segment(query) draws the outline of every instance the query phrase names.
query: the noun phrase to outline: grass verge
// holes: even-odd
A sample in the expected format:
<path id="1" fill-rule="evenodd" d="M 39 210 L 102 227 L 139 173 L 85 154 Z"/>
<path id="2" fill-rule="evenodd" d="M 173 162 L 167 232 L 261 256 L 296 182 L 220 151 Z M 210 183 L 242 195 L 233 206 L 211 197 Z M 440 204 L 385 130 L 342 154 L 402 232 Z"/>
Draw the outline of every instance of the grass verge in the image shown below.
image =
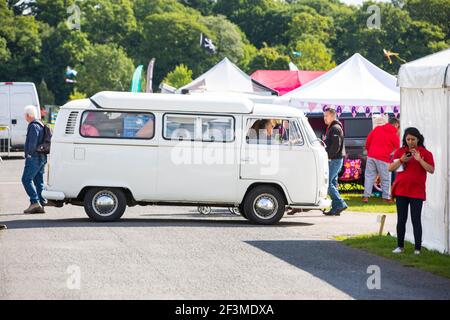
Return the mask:
<path id="1" fill-rule="evenodd" d="M 395 204 L 390 204 L 383 202 L 381 198 L 370 197 L 368 204 L 362 202 L 362 194 L 354 193 L 342 193 L 341 196 L 345 200 L 349 207 L 348 211 L 355 212 L 380 213 L 389 214 L 396 213 L 396 208 Z"/>
<path id="2" fill-rule="evenodd" d="M 354 248 L 361 249 L 370 253 L 400 262 L 403 265 L 407 267 L 415 267 L 450 279 L 450 255 L 446 255 L 435 251 L 431 251 L 424 248 L 423 247 L 421 255 L 418 256 L 414 255 L 414 247 L 411 243 L 405 242 L 405 253 L 401 254 L 393 254 L 392 251 L 397 245 L 397 238 L 390 236 L 366 235 L 360 235 L 362 236 L 350 237 L 336 237 L 336 240 L 341 241 L 346 245 Z"/>

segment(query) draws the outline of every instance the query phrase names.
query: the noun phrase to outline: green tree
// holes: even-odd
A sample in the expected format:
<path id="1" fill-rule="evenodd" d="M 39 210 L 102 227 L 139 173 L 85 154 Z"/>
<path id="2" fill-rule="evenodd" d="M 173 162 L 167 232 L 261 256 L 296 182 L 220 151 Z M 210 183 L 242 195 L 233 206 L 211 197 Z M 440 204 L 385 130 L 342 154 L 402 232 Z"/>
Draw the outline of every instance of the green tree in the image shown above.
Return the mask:
<path id="1" fill-rule="evenodd" d="M 202 23 L 199 15 L 189 15 L 179 12 L 168 12 L 170 13 L 153 14 L 148 16 L 144 21 L 137 46 L 133 52 L 135 60 L 138 64 L 146 64 L 152 56 L 156 58 L 154 81 L 155 85 L 159 84 L 165 75 L 177 65 L 184 64 L 190 67 L 195 75 L 199 75 L 206 70 L 219 61 L 220 56 L 212 54 L 201 47 L 199 42 L 201 33 L 209 37 L 216 43 L 217 39 L 211 31 Z"/>
<path id="2" fill-rule="evenodd" d="M 205 16 L 213 14 L 214 9 L 216 1 L 214 0 L 179 0 L 185 5 L 191 7 L 197 10 L 203 14 L 201 15 L 205 15 Z"/>
<path id="3" fill-rule="evenodd" d="M 288 6 L 279 1 L 273 0 L 218 0 L 214 12 L 224 15 L 239 26 L 245 33 L 251 42 L 258 47 L 262 47 L 264 42 L 274 46 L 274 38 L 283 34 L 282 30 L 285 29 L 287 21 L 284 19 Z"/>
<path id="4" fill-rule="evenodd" d="M 55 103 L 60 105 L 66 102 L 73 89 L 73 85 L 66 83 L 65 78 L 66 67 L 69 66 L 77 70 L 80 65 L 87 50 L 91 45 L 86 34 L 78 30 L 69 30 L 66 24 L 62 21 L 56 28 L 52 27 L 47 27 L 41 35 L 43 43 L 40 55 L 41 60 L 38 74 L 45 79 L 49 89 L 55 94 Z"/>
<path id="5" fill-rule="evenodd" d="M 42 79 L 38 86 L 37 85 L 37 90 L 41 106 L 49 105 L 53 105 L 55 102 L 55 97 L 53 93 L 48 88 L 46 82 Z"/>
<path id="6" fill-rule="evenodd" d="M 169 72 L 163 81 L 163 82 L 176 88 L 180 88 L 189 83 L 192 82 L 192 70 L 191 70 L 186 66 L 182 64 L 176 67 L 173 71 Z"/>
<path id="7" fill-rule="evenodd" d="M 85 93 L 80 92 L 76 90 L 74 90 L 74 92 L 69 96 L 68 100 L 71 101 L 80 99 L 84 99 L 88 97 L 87 96 Z"/>
<path id="8" fill-rule="evenodd" d="M 122 48 L 112 44 L 95 44 L 88 49 L 83 58 L 83 61 L 78 70 L 76 89 L 90 96 L 100 91 L 108 90 L 119 91 L 128 91 L 133 73 L 134 66 L 133 62 Z"/>
<path id="9" fill-rule="evenodd" d="M 264 45 L 253 58 L 250 62 L 248 67 L 249 73 L 253 73 L 254 71 L 263 69 L 272 70 L 288 70 L 289 66 L 290 58 L 287 56 L 279 53 L 275 48 Z"/>
<path id="10" fill-rule="evenodd" d="M 22 9 L 30 9 L 32 13 L 38 21 L 41 21 L 48 24 L 53 27 L 57 27 L 60 23 L 66 21 L 72 15 L 68 13 L 68 8 L 72 5 L 76 3 L 76 0 L 38 0 L 36 1 L 28 1 L 24 2 Z"/>
<path id="11" fill-rule="evenodd" d="M 130 0 L 85 0 L 79 4 L 83 14 L 83 18 L 81 24 L 82 31 L 89 35 L 88 36 L 90 41 L 96 43 L 117 43 L 122 44 L 132 32 L 136 31 L 137 27 L 137 24 L 133 9 L 133 2 Z"/>
<path id="12" fill-rule="evenodd" d="M 417 21 L 412 19 L 407 11 L 388 3 L 377 3 L 381 10 L 381 29 L 367 27 L 367 20 L 370 15 L 367 11 L 367 7 L 374 2 L 367 2 L 361 7 L 356 9 L 354 14 L 345 16 L 345 19 L 341 20 L 338 28 L 336 36 L 331 42 L 331 46 L 334 50 L 335 54 L 335 60 L 339 63 L 358 52 L 383 69 L 392 73 L 397 73 L 401 62 L 394 59 L 394 63 L 390 65 L 383 53 L 383 49 L 391 50 L 400 54 L 401 58 L 407 61 L 414 60 L 442 49 L 449 46 L 445 41 L 445 34 L 439 26 L 423 21 Z"/>
<path id="13" fill-rule="evenodd" d="M 35 75 L 36 67 L 39 63 L 39 53 L 41 49 L 42 43 L 40 36 L 40 31 L 41 25 L 37 22 L 33 16 L 16 16 L 11 8 L 8 7 L 6 1 L 0 1 L 0 19 L 1 23 L 0 34 L 0 81 L 32 81 L 40 78 Z"/>
<path id="14" fill-rule="evenodd" d="M 183 3 L 176 0 L 134 0 L 134 10 L 137 21 L 144 21 L 147 16 L 154 14 L 172 13 L 174 12 L 181 13 L 198 16 L 200 12 L 192 8 L 186 7 Z"/>
<path id="15" fill-rule="evenodd" d="M 214 36 L 216 40 L 215 44 L 217 48 L 217 54 L 221 57 L 228 57 L 231 61 L 238 62 L 245 58 L 245 47 L 249 42 L 243 32 L 239 28 L 239 27 L 228 20 L 223 16 L 208 16 L 206 17 L 202 17 L 200 21 L 203 23 Z"/>
<path id="16" fill-rule="evenodd" d="M 332 18 L 322 16 L 316 13 L 310 14 L 312 13 L 302 12 L 294 15 L 289 25 L 289 28 L 286 33 L 289 42 L 294 42 L 300 38 L 305 35 L 311 35 L 323 42 L 327 42 L 329 40 L 331 28 L 332 28 L 333 20 Z"/>
<path id="17" fill-rule="evenodd" d="M 447 0 L 409 0 L 405 2 L 404 10 L 407 10 L 411 18 L 415 20 L 424 21 L 428 22 L 439 27 L 446 35 L 446 40 L 450 40 L 450 2 Z"/>
<path id="18" fill-rule="evenodd" d="M 301 56 L 295 59 L 294 62 L 300 69 L 305 70 L 329 70 L 335 67 L 337 65 L 333 60 L 331 50 L 326 47 L 320 40 L 313 36 L 308 35 L 302 37 L 295 45 L 295 51 L 301 52 Z"/>

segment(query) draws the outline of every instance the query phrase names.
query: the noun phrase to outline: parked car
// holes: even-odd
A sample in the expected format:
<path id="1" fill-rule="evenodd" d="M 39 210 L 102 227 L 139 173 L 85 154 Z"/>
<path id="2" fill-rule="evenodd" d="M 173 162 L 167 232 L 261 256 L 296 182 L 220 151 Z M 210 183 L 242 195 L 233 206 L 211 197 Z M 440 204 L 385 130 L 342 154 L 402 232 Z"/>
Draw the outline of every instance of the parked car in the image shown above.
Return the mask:
<path id="1" fill-rule="evenodd" d="M 42 196 L 59 204 L 83 205 L 88 216 L 95 221 L 114 221 L 123 216 L 126 206 L 143 205 L 174 205 L 228 207 L 238 207 L 244 217 L 257 224 L 275 224 L 282 218 L 287 208 L 310 210 L 327 208 L 331 202 L 327 200 L 328 174 L 328 160 L 323 144 L 315 135 L 304 114 L 297 109 L 278 105 L 262 105 L 245 98 L 222 95 L 183 95 L 115 92 L 101 92 L 88 99 L 72 101 L 62 107 L 58 114 L 53 134 L 47 187 Z M 259 121 L 277 119 L 288 131 L 273 140 L 254 140 L 252 128 Z"/>
<path id="2" fill-rule="evenodd" d="M 40 108 L 38 96 L 34 83 L 20 82 L 0 82 L 0 127 L 6 127 L 10 130 L 0 130 L 0 141 L 3 145 L 7 145 L 7 140 L 10 139 L 10 144 L 12 148 L 17 149 L 23 148 L 26 139 L 27 125 L 28 125 L 24 117 L 24 108 L 28 105 L 32 105 L 36 107 L 39 118 L 40 116 Z"/>

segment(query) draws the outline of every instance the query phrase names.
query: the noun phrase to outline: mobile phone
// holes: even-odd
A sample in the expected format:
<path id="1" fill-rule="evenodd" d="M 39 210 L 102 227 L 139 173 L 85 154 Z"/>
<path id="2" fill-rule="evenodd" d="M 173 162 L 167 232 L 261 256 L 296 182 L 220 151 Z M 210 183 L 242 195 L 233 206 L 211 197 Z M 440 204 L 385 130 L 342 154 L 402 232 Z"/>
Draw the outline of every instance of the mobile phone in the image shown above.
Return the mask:
<path id="1" fill-rule="evenodd" d="M 412 153 L 410 152 L 406 152 L 406 156 L 409 157 L 413 156 L 412 155 Z"/>

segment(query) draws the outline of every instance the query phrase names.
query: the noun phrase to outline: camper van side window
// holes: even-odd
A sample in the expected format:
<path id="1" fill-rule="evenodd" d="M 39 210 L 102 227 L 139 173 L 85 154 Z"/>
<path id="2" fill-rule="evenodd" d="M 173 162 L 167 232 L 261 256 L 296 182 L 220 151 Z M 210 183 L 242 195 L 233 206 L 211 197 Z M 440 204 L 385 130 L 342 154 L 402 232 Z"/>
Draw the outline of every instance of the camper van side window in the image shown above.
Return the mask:
<path id="1" fill-rule="evenodd" d="M 225 116 L 190 115 L 164 115 L 164 130 L 163 137 L 168 140 L 189 141 L 218 142 L 230 142 L 234 141 L 234 118 Z"/>
<path id="2" fill-rule="evenodd" d="M 86 111 L 85 111 L 82 116 L 80 131 L 81 136 L 89 138 L 102 138 L 125 139 L 144 139 L 151 140 L 154 136 L 155 118 L 153 114 L 149 113 L 121 112 Z"/>
<path id="3" fill-rule="evenodd" d="M 303 137 L 299 128 L 293 120 L 283 119 L 249 119 L 247 124 L 248 132 L 247 130 L 246 140 L 248 144 L 278 145 L 303 145 L 304 143 Z"/>
<path id="4" fill-rule="evenodd" d="M 202 141 L 207 142 L 230 142 L 234 141 L 234 119 L 231 117 L 217 117 L 201 116 L 202 134 Z"/>
<path id="5" fill-rule="evenodd" d="M 192 141 L 196 139 L 197 135 L 196 131 L 196 127 L 197 117 L 189 115 L 166 115 L 164 118 L 164 129 L 163 138 L 171 140 L 188 141 Z"/>

